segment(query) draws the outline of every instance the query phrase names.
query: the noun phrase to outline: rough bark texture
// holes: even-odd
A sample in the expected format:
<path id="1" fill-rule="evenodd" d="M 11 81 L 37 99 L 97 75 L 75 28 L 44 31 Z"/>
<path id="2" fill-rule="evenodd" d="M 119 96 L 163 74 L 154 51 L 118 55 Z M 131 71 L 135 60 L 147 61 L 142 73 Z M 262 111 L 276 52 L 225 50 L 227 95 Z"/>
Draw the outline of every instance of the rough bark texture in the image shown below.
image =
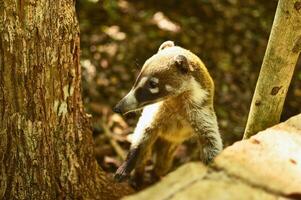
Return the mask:
<path id="1" fill-rule="evenodd" d="M 129 192 L 129 189 L 112 183 L 99 168 L 94 158 L 92 138 L 88 118 L 83 110 L 80 88 L 80 79 L 81 73 L 79 63 L 79 28 L 75 14 L 74 1 L 70 0 L 55 1 L 51 0 L 0 0 L 0 199 L 115 199 Z"/>
<path id="2" fill-rule="evenodd" d="M 248 138 L 258 132 L 279 122 L 284 102 L 288 89 L 301 48 L 301 0 L 279 0 L 277 9 L 269 41 L 258 80 L 252 102 L 246 128 L 244 135 L 244 138 Z"/>

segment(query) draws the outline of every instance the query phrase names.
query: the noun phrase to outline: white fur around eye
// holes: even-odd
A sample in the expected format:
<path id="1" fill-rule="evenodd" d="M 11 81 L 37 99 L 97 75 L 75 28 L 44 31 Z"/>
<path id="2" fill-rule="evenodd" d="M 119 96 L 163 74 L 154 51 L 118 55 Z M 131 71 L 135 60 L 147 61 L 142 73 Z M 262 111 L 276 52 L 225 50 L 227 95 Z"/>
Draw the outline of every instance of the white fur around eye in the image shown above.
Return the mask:
<path id="1" fill-rule="evenodd" d="M 151 80 L 158 84 L 159 83 L 159 79 L 155 77 L 152 77 Z"/>
<path id="2" fill-rule="evenodd" d="M 149 89 L 151 93 L 154 93 L 152 94 L 157 93 L 159 92 L 159 87 L 155 87 L 157 88 L 151 88 Z"/>
<path id="3" fill-rule="evenodd" d="M 167 84 L 168 85 L 165 85 L 166 92 L 167 91 L 169 92 L 173 90 L 173 87 Z"/>
<path id="4" fill-rule="evenodd" d="M 143 87 L 146 82 L 148 78 L 146 77 L 142 77 L 144 78 L 141 78 L 140 82 L 139 82 L 137 87 Z"/>

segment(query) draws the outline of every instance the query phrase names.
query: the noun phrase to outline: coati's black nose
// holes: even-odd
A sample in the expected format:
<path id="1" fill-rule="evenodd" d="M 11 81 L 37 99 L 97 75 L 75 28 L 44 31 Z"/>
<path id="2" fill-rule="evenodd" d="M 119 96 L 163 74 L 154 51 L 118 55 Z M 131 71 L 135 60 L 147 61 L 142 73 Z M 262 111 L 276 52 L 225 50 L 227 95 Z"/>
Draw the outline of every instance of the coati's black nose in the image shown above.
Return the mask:
<path id="1" fill-rule="evenodd" d="M 122 112 L 121 108 L 117 106 L 116 105 L 113 109 L 114 112 L 121 114 Z"/>

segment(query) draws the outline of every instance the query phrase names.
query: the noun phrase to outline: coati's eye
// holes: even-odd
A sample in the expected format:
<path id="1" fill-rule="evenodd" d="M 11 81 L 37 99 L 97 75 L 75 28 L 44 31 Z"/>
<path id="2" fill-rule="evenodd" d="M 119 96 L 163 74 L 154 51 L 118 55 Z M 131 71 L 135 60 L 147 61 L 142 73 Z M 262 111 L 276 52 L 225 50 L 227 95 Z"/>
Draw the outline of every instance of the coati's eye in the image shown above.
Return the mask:
<path id="1" fill-rule="evenodd" d="M 149 87 L 152 88 L 157 88 L 158 86 L 158 82 L 155 78 L 155 81 L 154 79 L 150 79 L 148 83 Z"/>

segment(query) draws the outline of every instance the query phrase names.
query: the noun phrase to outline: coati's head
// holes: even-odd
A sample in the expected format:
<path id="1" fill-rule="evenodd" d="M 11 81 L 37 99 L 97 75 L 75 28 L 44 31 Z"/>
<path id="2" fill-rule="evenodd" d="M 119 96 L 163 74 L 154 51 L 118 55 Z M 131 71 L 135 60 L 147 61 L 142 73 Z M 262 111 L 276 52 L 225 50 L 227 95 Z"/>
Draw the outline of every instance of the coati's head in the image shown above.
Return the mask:
<path id="1" fill-rule="evenodd" d="M 196 87 L 196 83 L 195 79 L 202 79 L 202 73 L 207 73 L 209 77 L 209 82 L 205 80 L 204 84 L 212 84 L 211 78 L 203 64 L 198 57 L 189 51 L 177 46 L 176 47 L 172 41 L 165 41 L 159 48 L 158 52 L 146 61 L 142 68 L 141 72 L 139 74 L 133 87 L 127 95 L 115 106 L 114 111 L 120 113 L 125 113 L 142 108 L 147 105 L 176 96 L 188 90 L 192 87 Z M 196 67 L 195 65 L 200 65 Z M 196 78 L 196 74 L 198 74 Z"/>

